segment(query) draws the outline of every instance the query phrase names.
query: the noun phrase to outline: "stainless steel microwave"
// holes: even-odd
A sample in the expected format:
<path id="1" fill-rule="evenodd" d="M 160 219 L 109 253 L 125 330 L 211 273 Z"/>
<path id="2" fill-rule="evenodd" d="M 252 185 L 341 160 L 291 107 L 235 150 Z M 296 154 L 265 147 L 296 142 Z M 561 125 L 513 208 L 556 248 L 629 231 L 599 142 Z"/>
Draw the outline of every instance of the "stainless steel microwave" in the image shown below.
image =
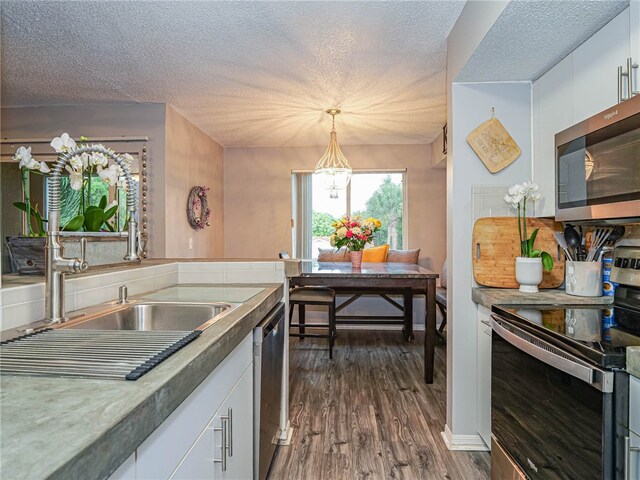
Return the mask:
<path id="1" fill-rule="evenodd" d="M 640 219 L 640 94 L 571 127 L 555 135 L 556 167 L 556 221 L 568 221 L 608 219 Z"/>

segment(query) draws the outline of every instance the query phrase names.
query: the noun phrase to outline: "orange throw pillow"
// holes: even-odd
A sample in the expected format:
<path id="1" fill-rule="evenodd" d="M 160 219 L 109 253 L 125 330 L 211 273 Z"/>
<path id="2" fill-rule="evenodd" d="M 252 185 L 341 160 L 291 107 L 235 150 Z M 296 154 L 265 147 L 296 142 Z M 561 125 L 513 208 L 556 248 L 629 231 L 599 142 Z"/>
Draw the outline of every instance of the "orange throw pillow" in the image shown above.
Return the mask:
<path id="1" fill-rule="evenodd" d="M 386 262 L 389 246 L 390 245 L 386 244 L 381 246 L 368 248 L 363 251 L 362 262 Z"/>

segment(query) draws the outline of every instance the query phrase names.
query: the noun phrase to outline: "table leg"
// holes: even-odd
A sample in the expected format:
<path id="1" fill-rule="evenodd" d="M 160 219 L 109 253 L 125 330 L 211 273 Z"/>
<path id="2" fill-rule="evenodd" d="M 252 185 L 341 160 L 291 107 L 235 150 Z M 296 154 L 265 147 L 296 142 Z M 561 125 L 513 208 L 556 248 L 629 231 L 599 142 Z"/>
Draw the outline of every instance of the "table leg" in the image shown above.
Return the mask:
<path id="1" fill-rule="evenodd" d="M 413 292 L 411 288 L 406 288 L 408 289 L 404 289 L 403 296 L 404 320 L 403 333 L 405 341 L 411 341 L 414 339 L 413 328 Z"/>
<path id="2" fill-rule="evenodd" d="M 433 384 L 434 368 L 434 352 L 436 336 L 436 308 L 435 295 L 436 287 L 434 278 L 428 278 L 426 288 L 426 306 L 425 331 L 424 354 L 424 373 L 425 383 L 429 384 Z"/>

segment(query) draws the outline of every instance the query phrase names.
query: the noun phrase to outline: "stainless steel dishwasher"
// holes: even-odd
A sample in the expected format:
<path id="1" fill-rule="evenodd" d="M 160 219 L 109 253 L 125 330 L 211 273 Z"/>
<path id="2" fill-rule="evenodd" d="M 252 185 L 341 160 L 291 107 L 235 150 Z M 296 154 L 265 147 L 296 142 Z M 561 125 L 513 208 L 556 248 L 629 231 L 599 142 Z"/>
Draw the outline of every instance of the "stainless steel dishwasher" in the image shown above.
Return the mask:
<path id="1" fill-rule="evenodd" d="M 254 478 L 264 480 L 268 473 L 277 445 L 277 438 L 280 422 L 281 392 L 285 333 L 284 318 L 284 303 L 279 303 L 254 330 Z"/>

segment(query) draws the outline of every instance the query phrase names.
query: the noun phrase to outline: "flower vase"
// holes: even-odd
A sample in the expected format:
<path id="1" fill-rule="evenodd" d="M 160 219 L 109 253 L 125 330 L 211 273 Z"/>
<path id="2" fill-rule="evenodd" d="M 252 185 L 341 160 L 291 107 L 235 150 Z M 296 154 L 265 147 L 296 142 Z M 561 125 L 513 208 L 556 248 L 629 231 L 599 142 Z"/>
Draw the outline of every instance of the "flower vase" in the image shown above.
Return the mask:
<path id="1" fill-rule="evenodd" d="M 536 293 L 539 291 L 538 286 L 542 281 L 543 277 L 543 266 L 541 257 L 534 258 L 520 257 L 516 257 L 515 273 L 517 282 L 520 284 L 519 291 L 526 293 Z"/>
<path id="2" fill-rule="evenodd" d="M 353 270 L 354 269 L 359 269 L 361 268 L 363 252 L 362 250 L 358 251 L 351 251 L 350 253 L 350 257 Z"/>

